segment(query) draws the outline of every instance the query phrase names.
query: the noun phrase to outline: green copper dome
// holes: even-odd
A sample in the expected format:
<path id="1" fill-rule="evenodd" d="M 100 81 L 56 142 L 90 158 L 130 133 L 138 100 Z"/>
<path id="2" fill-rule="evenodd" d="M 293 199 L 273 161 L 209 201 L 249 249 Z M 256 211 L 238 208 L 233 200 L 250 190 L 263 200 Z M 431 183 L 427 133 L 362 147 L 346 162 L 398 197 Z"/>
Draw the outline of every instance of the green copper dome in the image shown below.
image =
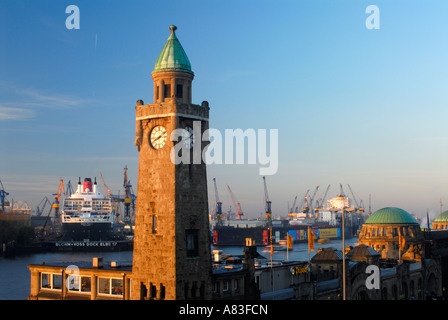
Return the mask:
<path id="1" fill-rule="evenodd" d="M 407 212 L 399 208 L 391 207 L 387 207 L 379 210 L 375 212 L 366 220 L 365 224 L 418 224 L 414 218 Z"/>
<path id="2" fill-rule="evenodd" d="M 193 74 L 189 60 L 183 48 L 175 34 L 176 26 L 172 25 L 168 28 L 171 30 L 171 34 L 168 39 L 161 52 L 156 62 L 155 67 L 153 72 L 176 71 L 180 71 L 187 72 Z"/>
<path id="3" fill-rule="evenodd" d="M 433 222 L 439 223 L 442 222 L 448 222 L 448 211 L 444 211 L 446 212 L 442 212 Z"/>

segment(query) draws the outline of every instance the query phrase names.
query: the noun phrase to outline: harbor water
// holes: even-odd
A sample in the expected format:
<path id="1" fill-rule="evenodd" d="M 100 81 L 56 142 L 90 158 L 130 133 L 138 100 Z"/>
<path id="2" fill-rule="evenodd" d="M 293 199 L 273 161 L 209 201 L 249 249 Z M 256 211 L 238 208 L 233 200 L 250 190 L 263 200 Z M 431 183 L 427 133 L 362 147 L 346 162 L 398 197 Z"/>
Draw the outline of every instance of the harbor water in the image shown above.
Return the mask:
<path id="1" fill-rule="evenodd" d="M 131 263 L 132 261 L 132 251 L 122 251 L 118 252 L 53 252 L 23 255 L 19 255 L 13 258 L 6 258 L 0 257 L 0 300 L 26 300 L 30 290 L 30 272 L 27 265 L 44 263 L 48 265 L 79 265 L 83 266 L 88 265 L 92 262 L 92 257 L 103 257 L 104 264 L 109 264 L 113 261 Z M 342 240 L 334 240 L 329 243 L 322 244 L 315 242 L 315 251 L 309 252 L 307 243 L 295 244 L 292 251 L 275 251 L 273 255 L 272 259 L 276 261 L 282 261 L 286 260 L 295 261 L 306 261 L 316 253 L 319 248 L 324 248 L 331 247 L 340 250 L 342 249 Z M 243 247 L 218 247 L 212 246 L 211 250 L 221 250 L 222 254 L 237 255 L 243 255 Z M 269 247 L 256 247 L 259 254 L 270 260 L 270 251 Z M 358 242 L 357 238 L 353 238 L 345 241 L 346 246 L 353 246 Z"/>

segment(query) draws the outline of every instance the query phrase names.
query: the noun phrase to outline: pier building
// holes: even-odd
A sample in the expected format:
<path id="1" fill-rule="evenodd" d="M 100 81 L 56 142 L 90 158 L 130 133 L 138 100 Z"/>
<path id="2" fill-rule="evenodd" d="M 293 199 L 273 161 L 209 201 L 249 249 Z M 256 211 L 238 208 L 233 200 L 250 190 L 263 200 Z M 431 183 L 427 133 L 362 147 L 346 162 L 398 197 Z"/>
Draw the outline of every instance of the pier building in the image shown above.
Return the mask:
<path id="1" fill-rule="evenodd" d="M 359 243 L 367 245 L 380 253 L 383 259 L 392 259 L 421 261 L 425 255 L 424 250 L 424 236 L 419 225 L 413 217 L 409 213 L 402 209 L 393 207 L 387 207 L 374 212 L 365 222 L 359 235 Z"/>

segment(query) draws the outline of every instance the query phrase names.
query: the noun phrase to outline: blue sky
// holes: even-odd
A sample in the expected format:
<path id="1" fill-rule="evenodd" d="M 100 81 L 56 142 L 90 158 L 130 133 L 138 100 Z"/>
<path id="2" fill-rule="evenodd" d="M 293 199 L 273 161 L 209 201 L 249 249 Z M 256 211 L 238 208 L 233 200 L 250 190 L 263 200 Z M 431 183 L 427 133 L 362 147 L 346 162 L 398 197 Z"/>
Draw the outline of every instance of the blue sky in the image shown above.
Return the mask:
<path id="1" fill-rule="evenodd" d="M 181 1 L 19 1 L 2 0 L 0 5 L 0 178 L 9 194 L 9 200 L 27 201 L 34 210 L 41 199 L 57 191 L 60 177 L 75 184 L 78 177 L 99 177 L 99 171 L 113 192 L 122 190 L 123 168 L 127 164 L 131 182 L 137 188 L 138 153 L 133 143 L 135 135 L 135 103 L 139 98 L 150 104 L 153 98 L 151 72 L 158 56 L 169 35 L 169 26 L 174 23 L 178 28 L 176 33 L 188 56 L 195 74 L 193 85 L 193 102 L 210 101 L 210 126 L 217 129 L 279 129 L 278 173 L 266 178 L 274 215 L 284 215 L 294 199 L 320 184 L 320 196 L 331 183 L 330 197 L 337 195 L 340 182 L 348 194 L 348 183 L 367 207 L 370 193 L 373 211 L 391 205 L 424 216 L 428 208 L 434 218 L 440 211 L 440 198 L 448 210 L 448 118 L 447 61 L 448 5 L 447 1 L 301 1 L 297 0 Z M 264 209 L 263 181 L 257 165 L 210 165 L 208 169 L 210 205 L 214 199 L 212 178 L 216 178 L 225 212 L 231 204 L 226 184 L 230 185 L 248 217 L 258 217 Z M 67 30 L 65 7 L 76 4 L 80 11 L 80 30 Z M 380 30 L 366 29 L 366 7 L 372 4 L 380 9 Z"/>

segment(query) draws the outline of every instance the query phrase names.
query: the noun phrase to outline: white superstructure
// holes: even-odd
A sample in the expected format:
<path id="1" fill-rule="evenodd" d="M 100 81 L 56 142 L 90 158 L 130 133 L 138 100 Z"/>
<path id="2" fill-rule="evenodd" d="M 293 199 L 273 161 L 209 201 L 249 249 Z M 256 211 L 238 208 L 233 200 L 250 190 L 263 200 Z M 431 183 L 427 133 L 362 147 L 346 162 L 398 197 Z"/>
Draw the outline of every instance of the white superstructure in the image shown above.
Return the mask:
<path id="1" fill-rule="evenodd" d="M 76 192 L 64 200 L 61 212 L 61 220 L 65 236 L 72 238 L 80 238 L 84 239 L 89 238 L 104 238 L 112 229 L 114 221 L 114 217 L 111 198 L 105 196 L 98 191 L 96 182 L 92 185 L 91 178 L 86 178 L 83 184 L 79 181 Z"/>

